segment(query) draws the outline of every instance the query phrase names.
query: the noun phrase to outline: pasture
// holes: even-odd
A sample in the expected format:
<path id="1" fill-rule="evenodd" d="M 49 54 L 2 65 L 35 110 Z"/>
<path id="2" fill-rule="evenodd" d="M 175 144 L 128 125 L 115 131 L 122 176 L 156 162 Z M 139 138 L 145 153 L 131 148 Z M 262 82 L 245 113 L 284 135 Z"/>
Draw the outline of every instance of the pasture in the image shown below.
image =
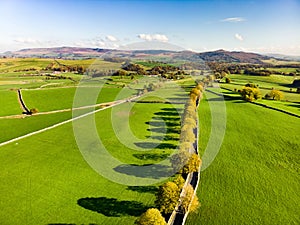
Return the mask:
<path id="1" fill-rule="evenodd" d="M 73 132 L 72 123 L 64 125 L 1 147 L 0 156 L 1 166 L 1 181 L 0 188 L 2 194 L 0 204 L 1 209 L 0 218 L 1 223 L 10 224 L 68 224 L 72 223 L 79 224 L 133 224 L 134 220 L 149 207 L 153 207 L 155 197 L 154 196 L 158 184 L 150 186 L 131 186 L 115 183 L 98 174 L 89 166 L 80 153 Z M 111 154 L 123 163 L 139 165 L 154 163 L 166 158 L 176 149 L 179 138 L 180 126 L 180 111 L 183 106 L 182 104 L 148 103 L 140 103 L 134 102 L 116 106 L 117 112 L 122 112 L 127 106 L 132 107 L 129 120 L 132 132 L 139 138 L 140 142 L 132 143 L 140 150 L 133 150 L 125 146 L 118 140 L 112 125 L 112 109 L 106 109 L 95 114 L 95 119 L 98 133 L 105 147 Z M 2 120 L 1 126 L 8 131 L 2 138 L 1 142 L 8 139 L 28 133 L 70 118 L 70 112 L 49 115 L 39 115 L 18 119 Z M 168 101 L 184 101 L 184 96 L 178 96 L 182 93 L 175 93 L 172 85 L 165 89 L 156 91 L 159 97 L 151 97 L 155 92 L 146 94 L 144 100 L 163 97 Z M 129 175 L 122 166 L 114 170 L 119 174 Z M 145 178 L 157 179 L 151 174 L 144 174 Z M 56 90 L 60 94 L 59 89 L 46 89 L 42 91 L 49 91 Z M 106 99 L 110 98 L 109 92 L 105 92 Z M 21 127 L 18 131 L 8 127 Z M 42 90 L 29 90 L 32 91 L 38 93 Z M 161 131 L 166 127 L 166 133 Z M 30 95 L 23 98 L 30 99 Z"/>
<path id="2" fill-rule="evenodd" d="M 261 92 L 262 98 L 273 89 L 279 90 L 283 93 L 284 97 L 282 101 L 278 101 L 263 99 L 258 100 L 257 102 L 280 109 L 300 115 L 300 94 L 296 92 L 296 88 L 292 88 L 291 85 L 295 78 L 291 76 L 273 75 L 264 77 L 264 76 L 239 75 L 238 75 L 230 75 L 231 83 L 222 83 L 221 86 L 222 87 L 229 89 L 235 92 L 237 97 L 239 95 L 236 90 L 242 89 L 245 84 L 250 83 L 257 84 Z"/>
<path id="3" fill-rule="evenodd" d="M 177 149 L 180 132 L 180 117 L 190 89 L 195 83 L 189 78 L 179 81 L 159 82 L 160 89 L 146 93 L 138 99 L 106 109 L 80 119 L 6 145 L 0 147 L 0 191 L 0 224 L 133 224 L 136 218 L 148 208 L 154 206 L 155 194 L 159 183 L 148 186 L 129 185 L 111 181 L 108 176 L 114 179 L 119 176 L 124 177 L 124 181 L 146 179 L 159 182 L 161 177 L 170 180 L 169 165 L 156 166 L 157 171 L 145 171 L 145 166 L 157 163 L 168 158 Z M 238 75 L 230 75 L 232 82 L 228 84 L 222 83 L 222 87 L 232 90 L 225 90 L 227 118 L 225 138 L 216 159 L 206 170 L 202 171 L 200 186 L 197 193 L 202 206 L 199 210 L 188 217 L 187 224 L 298 224 L 297 204 L 300 200 L 297 191 L 299 184 L 299 132 L 300 122 L 298 118 L 245 102 L 234 90 L 250 82 L 258 84 L 263 94 L 269 92 L 273 87 L 284 92 L 285 101 L 259 100 L 259 102 L 300 115 L 299 94 L 289 92 L 293 77 L 276 75 L 265 77 Z M 76 92 L 81 90 L 82 95 L 75 106 L 83 106 L 114 101 L 132 96 L 150 84 L 158 81 L 158 77 L 98 77 L 85 79 L 80 83 L 82 75 L 67 73 L 61 74 L 72 79 L 47 79 L 34 71 L 25 71 L 31 66 L 40 71 L 52 62 L 50 59 L 0 59 L 0 101 L 3 106 L 0 110 L 0 143 L 50 126 L 72 118 L 72 112 L 68 111 L 49 114 L 38 114 L 22 118 L 16 92 L 16 88 L 22 88 L 23 99 L 29 108 L 37 108 L 41 113 L 72 108 Z M 108 173 L 99 175 L 84 159 L 73 129 L 78 125 L 79 131 L 87 135 L 85 139 L 91 154 L 99 149 L 89 126 L 90 121 L 95 123 L 96 136 L 101 140 L 104 150 L 121 163 L 117 167 L 103 156 L 104 163 L 98 167 L 105 168 Z M 199 107 L 200 134 L 199 151 L 203 154 L 210 137 L 212 117 L 209 101 L 220 101 L 219 97 L 207 91 Z M 75 65 L 81 63 L 85 66 L 91 65 L 93 60 L 60 60 L 60 64 Z M 118 68 L 121 64 L 97 61 L 104 70 Z M 78 110 L 73 112 L 73 117 L 100 108 L 96 107 L 88 110 Z M 138 166 L 138 174 L 127 165 Z M 3 118 L 11 115 L 19 115 L 15 118 Z"/>
<path id="4" fill-rule="evenodd" d="M 201 180 L 198 194 L 201 203 L 201 207 L 198 212 L 189 216 L 187 224 L 292 224 L 299 224 L 299 215 L 297 211 L 297 206 L 300 199 L 298 194 L 299 180 L 299 160 L 300 138 L 299 134 L 300 120 L 291 116 L 258 106 L 247 103 L 241 100 L 228 100 L 226 103 L 227 117 L 226 134 L 221 149 L 212 164 L 205 170 L 201 172 Z M 206 92 L 206 99 L 202 100 L 199 107 L 200 129 L 200 151 L 204 153 L 211 127 L 210 109 L 207 100 L 214 99 L 216 95 Z"/>

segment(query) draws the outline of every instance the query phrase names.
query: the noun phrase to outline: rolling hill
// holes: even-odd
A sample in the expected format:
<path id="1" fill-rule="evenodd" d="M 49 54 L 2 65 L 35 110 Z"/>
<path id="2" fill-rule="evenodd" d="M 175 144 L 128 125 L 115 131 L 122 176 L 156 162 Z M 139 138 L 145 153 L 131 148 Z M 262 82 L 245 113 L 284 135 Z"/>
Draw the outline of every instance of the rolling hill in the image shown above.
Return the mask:
<path id="1" fill-rule="evenodd" d="M 58 47 L 54 48 L 32 48 L 15 51 L 6 52 L 0 55 L 8 57 L 27 57 L 50 58 L 65 58 L 69 59 L 74 58 L 86 58 L 105 57 L 105 54 L 109 55 L 113 54 L 114 56 L 136 58 L 149 58 L 153 57 L 158 58 L 165 58 L 178 60 L 197 61 L 202 60 L 206 62 L 222 62 L 233 63 L 231 62 L 240 63 L 247 63 L 262 64 L 264 60 L 272 59 L 275 57 L 253 53 L 238 51 L 229 51 L 221 50 L 206 52 L 198 53 L 191 51 L 183 51 L 161 50 L 114 50 L 110 49 L 90 48 L 68 47 Z M 285 58 L 284 60 L 289 60 Z"/>

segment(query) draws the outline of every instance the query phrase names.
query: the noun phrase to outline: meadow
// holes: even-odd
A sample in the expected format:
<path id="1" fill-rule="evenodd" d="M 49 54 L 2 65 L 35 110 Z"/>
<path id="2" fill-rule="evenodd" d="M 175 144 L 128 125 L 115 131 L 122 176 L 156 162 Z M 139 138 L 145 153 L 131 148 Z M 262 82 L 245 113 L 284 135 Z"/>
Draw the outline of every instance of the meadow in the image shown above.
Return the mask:
<path id="1" fill-rule="evenodd" d="M 0 205 L 2 209 L 0 215 L 0 222 L 6 224 L 121 224 L 132 224 L 136 218 L 148 208 L 154 205 L 155 195 L 158 184 L 150 186 L 129 186 L 112 182 L 95 172 L 82 157 L 75 140 L 72 124 L 69 123 L 1 147 L 0 157 L 1 165 L 1 198 Z M 136 136 L 140 137 L 140 142 L 134 143 L 139 150 L 133 150 L 123 145 L 117 138 L 111 122 L 112 118 L 112 109 L 106 109 L 95 114 L 98 134 L 107 150 L 115 157 L 125 164 L 141 165 L 154 163 L 166 158 L 177 147 L 180 129 L 180 110 L 183 106 L 182 104 L 148 103 L 139 103 L 135 102 L 117 106 L 117 110 L 123 112 L 125 105 L 132 107 L 130 118 L 130 126 Z M 8 119 L 2 120 L 1 126 L 6 131 L 2 137 L 2 141 L 37 130 L 70 118 L 70 112 L 65 112 L 49 115 L 42 115 L 27 117 L 23 119 Z M 159 99 L 151 94 L 165 97 L 166 101 L 184 101 L 186 97 L 177 97 L 178 93 L 174 92 L 171 84 L 171 87 L 148 94 L 140 100 Z M 129 175 L 127 171 L 121 167 L 114 170 L 119 174 Z M 166 124 L 167 129 L 166 136 L 161 131 Z M 152 174 L 145 174 L 144 177 L 154 179 Z M 109 92 L 104 92 L 106 99 L 110 98 Z M 8 129 L 11 127 L 20 127 L 20 129 Z M 55 89 L 46 89 L 42 91 L 51 91 Z M 45 97 L 45 101 L 52 102 Z M 29 95 L 25 97 L 26 99 L 30 99 Z"/>
<path id="2" fill-rule="evenodd" d="M 0 147 L 0 194 L 0 224 L 133 224 L 136 218 L 148 208 L 154 206 L 155 194 L 162 179 L 170 179 L 169 165 L 158 165 L 155 171 L 146 171 L 144 167 L 167 159 L 177 148 L 179 142 L 181 113 L 191 88 L 195 84 L 194 80 L 188 78 L 177 81 L 159 82 L 159 89 L 146 93 L 138 99 L 115 106 L 66 124 Z M 265 77 L 238 75 L 230 75 L 232 82 L 228 84 L 222 83 L 223 91 L 226 101 L 227 120 L 224 140 L 216 159 L 208 168 L 201 172 L 201 182 L 197 193 L 202 207 L 188 216 L 187 224 L 298 224 L 297 204 L 300 200 L 297 191 L 299 184 L 299 134 L 300 120 L 295 117 L 243 101 L 233 89 L 238 89 L 249 82 L 257 83 L 264 95 L 273 87 L 283 91 L 285 95 L 285 101 L 261 100 L 257 101 L 300 115 L 299 102 L 299 94 L 289 92 L 293 77 L 276 75 Z M 17 98 L 16 89 L 21 87 L 24 100 L 28 108 L 37 108 L 40 113 L 72 108 L 75 94 L 80 89 L 83 94 L 78 106 L 109 102 L 134 96 L 147 85 L 157 82 L 157 77 L 102 77 L 90 78 L 81 82 L 82 74 L 63 73 L 73 79 L 54 79 L 48 80 L 30 71 L 18 71 L 35 66 L 38 71 L 54 61 L 47 59 L 0 59 L 0 101 L 5 107 L 0 108 L 0 143 L 53 125 L 94 110 L 100 107 L 84 110 L 63 112 L 6 119 L 2 117 L 22 114 Z M 103 168 L 109 173 L 99 175 L 83 157 L 74 129 L 77 125 L 80 132 L 86 135 L 86 142 L 91 155 L 99 149 L 88 123 L 95 123 L 96 137 L 100 139 L 106 152 L 121 163 L 116 166 L 102 155 L 103 165 L 97 165 Z M 212 129 L 211 109 L 208 101 L 217 102 L 222 98 L 210 92 L 215 88 L 209 88 L 199 107 L 199 121 L 200 131 L 199 150 L 203 156 L 212 131 L 218 135 L 218 130 Z M 81 63 L 86 66 L 91 65 L 93 60 L 60 60 L 61 64 L 74 65 Z M 144 180 L 157 181 L 149 186 L 140 186 L 129 184 L 129 180 Z M 103 69 L 118 68 L 121 64 L 97 61 Z M 112 182 L 117 177 L 123 177 L 124 182 Z M 125 129 L 128 124 L 134 138 L 130 139 L 130 133 Z M 221 115 L 215 120 L 221 125 Z M 139 166 L 133 171 L 129 166 Z M 221 113 L 221 109 L 215 108 L 216 112 Z M 90 99 L 88 95 L 97 96 Z M 146 67 L 152 65 L 143 63 Z"/>
<path id="3" fill-rule="evenodd" d="M 226 100 L 227 117 L 226 134 L 221 147 L 217 156 L 211 165 L 201 173 L 201 180 L 198 194 L 202 207 L 195 213 L 190 215 L 186 224 L 299 224 L 299 215 L 297 211 L 297 206 L 300 199 L 298 194 L 299 178 L 299 132 L 300 123 L 299 119 L 288 115 L 238 100 Z M 211 129 L 211 123 L 210 110 L 208 102 L 219 96 L 206 92 L 206 99 L 202 100 L 199 107 L 200 129 L 200 152 L 205 151 Z"/>
<path id="4" fill-rule="evenodd" d="M 292 76 L 275 75 L 267 76 L 261 76 L 239 75 L 230 75 L 231 83 L 222 83 L 221 86 L 222 87 L 229 89 L 235 92 L 235 96 L 240 96 L 237 92 L 238 90 L 244 88 L 242 87 L 248 83 L 252 83 L 258 85 L 262 96 L 263 97 L 273 89 L 280 90 L 283 94 L 283 100 L 279 101 L 269 100 L 263 98 L 258 100 L 257 102 L 270 106 L 300 115 L 300 97 L 299 93 L 296 93 L 296 88 L 293 88 L 290 86 L 295 78 Z"/>

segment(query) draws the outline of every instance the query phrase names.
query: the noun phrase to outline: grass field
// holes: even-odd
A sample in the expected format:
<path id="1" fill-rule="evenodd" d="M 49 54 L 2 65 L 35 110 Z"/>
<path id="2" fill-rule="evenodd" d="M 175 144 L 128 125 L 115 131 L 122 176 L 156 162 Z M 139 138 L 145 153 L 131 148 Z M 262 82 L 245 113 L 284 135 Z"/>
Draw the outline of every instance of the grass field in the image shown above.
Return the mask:
<path id="1" fill-rule="evenodd" d="M 299 224 L 298 204 L 300 200 L 298 193 L 299 181 L 299 155 L 298 151 L 300 148 L 299 135 L 300 119 L 238 100 L 226 102 L 227 112 L 227 120 L 226 135 L 221 148 L 214 162 L 205 170 L 201 174 L 201 181 L 198 193 L 202 206 L 196 214 L 190 214 L 186 224 Z M 200 104 L 199 114 L 200 120 L 200 140 L 201 152 L 205 150 L 206 145 L 210 131 L 210 110 L 207 102 L 204 98 Z M 206 93 L 208 99 L 215 98 L 215 95 Z"/>
<path id="2" fill-rule="evenodd" d="M 1 147 L 0 156 L 1 163 L 0 168 L 1 183 L 0 224 L 133 224 L 136 217 L 154 204 L 154 196 L 157 186 L 141 187 L 135 187 L 114 183 L 94 172 L 84 160 L 76 144 L 71 124 L 67 124 L 57 128 L 23 139 L 17 142 Z M 181 118 L 174 107 L 178 107 L 179 113 L 183 106 L 179 104 L 175 105 L 156 103 L 135 103 L 130 113 L 130 125 L 134 133 L 141 141 L 134 144 L 141 149 L 137 151 L 131 150 L 118 141 L 111 124 L 111 108 L 98 112 L 95 116 L 98 133 L 104 145 L 111 154 L 123 163 L 139 165 L 154 163 L 167 157 L 177 146 L 180 127 L 177 123 Z M 47 125 L 46 121 L 50 123 L 55 123 L 55 118 L 59 120 L 69 117 L 69 113 L 58 113 L 55 117 L 48 115 L 32 117 L 18 120 L 17 124 L 15 120 L 4 120 L 3 129 L 10 127 L 24 127 L 21 132 L 29 132 L 29 129 Z M 179 97 L 177 93 L 173 93 L 171 88 L 157 91 L 159 96 L 163 96 L 170 101 L 178 100 L 183 101 L 184 97 Z M 163 124 L 161 124 L 163 119 L 167 127 L 166 137 L 161 131 Z M 134 103 L 128 103 L 116 107 L 121 113 L 125 106 Z M 12 132 L 4 136 L 20 135 L 23 133 Z M 128 173 L 121 168 L 118 173 Z M 153 174 L 144 175 L 153 178 Z M 151 92 L 145 99 L 150 98 Z M 158 147 L 152 150 L 154 146 Z M 147 140 L 151 134 L 151 138 Z"/>
<path id="3" fill-rule="evenodd" d="M 145 171 L 146 166 L 168 158 L 178 145 L 180 129 L 180 116 L 189 91 L 194 84 L 192 78 L 180 81 L 161 82 L 162 88 L 146 94 L 140 99 L 110 108 L 79 120 L 79 132 L 84 133 L 88 151 L 93 157 L 93 152 L 100 150 L 95 138 L 99 138 L 109 154 L 121 163 L 117 166 L 106 159 L 106 155 L 101 155 L 102 164 L 98 166 L 106 169 L 110 173 L 100 175 L 93 170 L 84 159 L 78 146 L 78 137 L 74 131 L 78 122 L 69 123 L 1 147 L 0 152 L 0 191 L 0 224 L 133 224 L 135 219 L 149 207 L 153 207 L 158 184 L 147 186 L 130 186 L 113 182 L 106 178 L 123 177 L 124 181 L 144 179 L 159 181 L 160 176 L 169 180 L 169 165 L 158 166 L 155 171 Z M 218 155 L 213 163 L 201 173 L 201 181 L 198 193 L 202 207 L 188 218 L 187 224 L 298 224 L 300 220 L 296 210 L 300 200 L 297 191 L 299 184 L 299 132 L 300 122 L 298 118 L 242 101 L 237 93 L 222 90 L 233 98 L 226 100 L 227 122 L 225 138 Z M 31 71 L 15 72 L 35 65 L 37 69 L 45 68 L 52 60 L 36 59 L 19 60 L 1 59 L 0 65 L 0 101 L 5 107 L 0 108 L 0 116 L 15 115 L 21 113 L 15 90 L 9 89 L 23 88 L 22 92 L 26 105 L 30 108 L 36 108 L 41 112 L 71 108 L 78 83 L 82 75 L 65 73 L 76 81 L 67 80 L 46 80 L 43 76 L 30 75 Z M 137 76 L 132 79 L 128 77 L 111 77 L 87 78 L 78 90 L 89 90 L 89 93 L 82 92 L 80 106 L 112 101 L 117 99 L 129 97 L 152 82 L 157 82 L 157 78 Z M 221 85 L 232 90 L 251 82 L 259 84 L 263 93 L 267 92 L 273 87 L 284 91 L 286 101 L 278 101 L 258 100 L 265 104 L 299 114 L 299 94 L 289 93 L 289 85 L 294 81 L 292 77 L 279 75 L 267 77 L 236 75 L 229 75 L 233 83 Z M 72 111 L 45 115 L 36 115 L 24 118 L 0 119 L 0 143 L 72 118 Z M 203 99 L 200 104 L 199 112 L 200 124 L 200 151 L 202 155 L 210 136 L 212 119 L 207 100 Z M 102 61 L 97 61 L 103 69 L 116 68 L 121 65 Z M 94 62 L 90 60 L 82 61 L 64 61 L 59 62 L 68 65 L 82 63 L 86 66 Z M 217 102 L 221 99 L 216 95 L 206 92 L 207 99 Z M 88 94 L 97 94 L 101 87 L 101 93 L 93 101 Z M 94 137 L 89 126 L 91 122 L 96 124 Z M 221 124 L 222 116 L 216 116 L 217 126 Z M 79 115 L 88 111 L 83 110 L 73 115 Z M 129 166 L 141 166 L 134 170 Z M 215 108 L 219 114 L 222 109 Z M 121 89 L 125 92 L 118 96 Z M 128 124 L 131 130 L 125 129 Z M 219 130 L 213 130 L 218 135 Z"/>
<path id="4" fill-rule="evenodd" d="M 282 101 L 278 101 L 261 99 L 256 102 L 262 103 L 266 105 L 281 109 L 295 114 L 300 115 L 300 94 L 296 93 L 296 89 L 294 88 L 291 90 L 294 92 L 290 92 L 290 87 L 289 85 L 293 83 L 294 78 L 290 76 L 274 75 L 269 76 L 265 77 L 261 76 L 237 75 L 230 75 L 232 82 L 227 84 L 222 82 L 221 86 L 226 88 L 232 90 L 232 91 L 242 89 L 243 86 L 248 83 L 251 82 L 259 85 L 259 88 L 263 97 L 272 90 L 272 88 L 282 91 L 284 98 Z"/>

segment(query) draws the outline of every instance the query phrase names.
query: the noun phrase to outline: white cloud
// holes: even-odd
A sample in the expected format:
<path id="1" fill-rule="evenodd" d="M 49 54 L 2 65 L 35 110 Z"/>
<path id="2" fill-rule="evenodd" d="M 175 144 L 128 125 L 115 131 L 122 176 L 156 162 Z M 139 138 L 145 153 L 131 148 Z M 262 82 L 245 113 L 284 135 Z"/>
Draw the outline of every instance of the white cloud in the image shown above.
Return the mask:
<path id="1" fill-rule="evenodd" d="M 72 44 L 78 47 L 85 47 L 100 48 L 111 49 L 115 49 L 119 47 L 119 45 L 110 41 L 105 41 L 101 39 L 97 38 L 93 39 L 80 40 Z"/>
<path id="2" fill-rule="evenodd" d="M 244 39 L 240 34 L 236 33 L 235 36 L 236 39 L 240 41 L 243 41 Z"/>
<path id="3" fill-rule="evenodd" d="M 221 22 L 236 22 L 234 23 L 238 22 L 242 22 L 246 21 L 246 19 L 242 17 L 231 17 L 223 19 L 222 18 Z"/>
<path id="4" fill-rule="evenodd" d="M 119 40 L 115 37 L 111 35 L 107 35 L 106 38 L 106 40 L 113 42 L 115 42 Z"/>
<path id="5" fill-rule="evenodd" d="M 168 42 L 168 40 L 169 40 L 167 36 L 162 34 L 140 34 L 139 33 L 138 38 L 148 41 L 153 41 Z"/>
<path id="6" fill-rule="evenodd" d="M 41 41 L 40 41 L 36 39 L 30 38 L 24 38 L 21 37 L 14 39 L 14 42 L 21 44 L 41 44 Z"/>

